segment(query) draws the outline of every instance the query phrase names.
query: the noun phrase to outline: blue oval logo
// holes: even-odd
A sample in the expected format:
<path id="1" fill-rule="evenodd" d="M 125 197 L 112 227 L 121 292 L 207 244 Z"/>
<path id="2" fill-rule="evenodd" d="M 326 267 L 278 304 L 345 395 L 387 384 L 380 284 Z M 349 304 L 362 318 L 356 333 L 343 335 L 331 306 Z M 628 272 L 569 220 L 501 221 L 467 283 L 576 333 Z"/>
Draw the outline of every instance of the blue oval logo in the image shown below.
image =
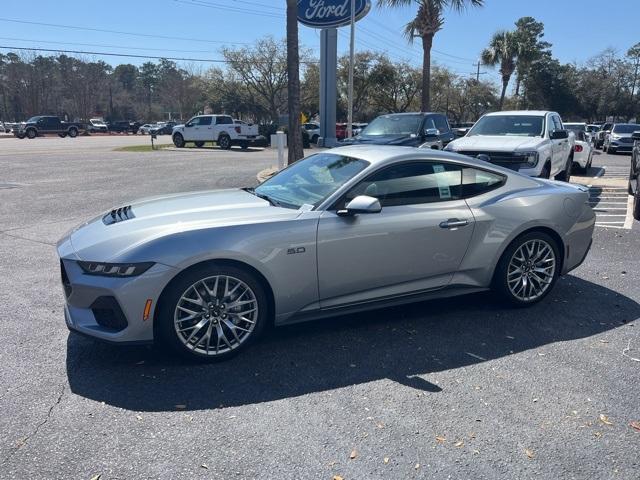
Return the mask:
<path id="1" fill-rule="evenodd" d="M 307 26 L 315 28 L 333 28 L 348 25 L 351 20 L 351 0 L 298 0 L 298 18 L 299 22 Z M 355 20 L 357 21 L 364 17 L 369 11 L 371 6 L 370 0 L 355 0 Z"/>

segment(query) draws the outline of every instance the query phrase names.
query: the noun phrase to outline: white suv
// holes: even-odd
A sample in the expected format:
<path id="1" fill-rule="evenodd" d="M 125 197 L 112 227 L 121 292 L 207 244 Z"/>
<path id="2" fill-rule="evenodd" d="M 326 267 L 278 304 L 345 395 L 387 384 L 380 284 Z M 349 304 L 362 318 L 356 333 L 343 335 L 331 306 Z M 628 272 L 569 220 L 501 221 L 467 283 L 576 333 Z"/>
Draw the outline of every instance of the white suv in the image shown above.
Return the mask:
<path id="1" fill-rule="evenodd" d="M 244 134 L 240 125 L 236 125 L 232 117 L 228 115 L 199 115 L 193 117 L 183 125 L 178 125 L 173 128 L 172 136 L 173 142 L 176 147 L 181 148 L 188 142 L 192 142 L 198 147 L 202 147 L 205 142 L 216 142 L 219 147 L 227 150 L 236 145 L 246 148 L 257 138 L 253 135 Z"/>
<path id="2" fill-rule="evenodd" d="M 561 118 L 556 112 L 544 111 L 504 111 L 486 114 L 478 120 L 465 137 L 454 140 L 447 145 L 446 150 L 476 157 L 530 176 L 569 181 L 574 153 L 575 135 L 564 128 Z"/>

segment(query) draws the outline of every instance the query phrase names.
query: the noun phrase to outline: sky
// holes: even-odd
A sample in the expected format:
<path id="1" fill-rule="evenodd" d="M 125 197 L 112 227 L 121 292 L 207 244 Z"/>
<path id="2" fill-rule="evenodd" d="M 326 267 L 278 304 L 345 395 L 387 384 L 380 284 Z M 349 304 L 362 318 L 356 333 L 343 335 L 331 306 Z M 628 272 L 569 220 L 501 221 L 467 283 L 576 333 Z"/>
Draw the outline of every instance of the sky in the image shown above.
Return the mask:
<path id="1" fill-rule="evenodd" d="M 65 0 L 32 0 L 28 9 L 22 7 L 20 2 L 9 2 L 0 11 L 0 46 L 73 50 L 170 57 L 184 57 L 213 60 L 222 58 L 220 48 L 224 45 L 240 47 L 245 46 L 266 35 L 283 39 L 285 35 L 284 0 L 113 0 L 89 3 Z M 631 46 L 640 41 L 638 22 L 640 18 L 640 0 L 611 0 L 604 9 L 602 0 L 485 0 L 485 7 L 469 9 L 462 13 L 446 12 L 444 28 L 437 33 L 433 43 L 432 57 L 435 64 L 447 66 L 460 75 L 468 76 L 476 72 L 475 61 L 495 30 L 514 28 L 514 21 L 523 16 L 531 16 L 545 24 L 545 40 L 553 44 L 553 55 L 561 61 L 582 63 L 609 46 L 623 54 Z M 420 45 L 409 45 L 402 35 L 402 27 L 415 15 L 416 6 L 395 10 L 377 8 L 377 0 L 372 0 L 373 6 L 369 14 L 356 25 L 356 50 L 373 50 L 386 53 L 394 60 L 404 60 L 420 66 L 422 57 Z M 319 56 L 319 30 L 300 25 L 300 43 Z M 113 65 L 121 63 L 141 64 L 148 59 L 91 55 Z M 339 54 L 348 52 L 348 26 L 339 30 Z M 498 77 L 496 70 L 482 66 L 483 78 L 496 81 Z M 615 13 L 608 22 L 605 13 L 610 7 Z M 206 69 L 215 64 L 190 62 Z"/>

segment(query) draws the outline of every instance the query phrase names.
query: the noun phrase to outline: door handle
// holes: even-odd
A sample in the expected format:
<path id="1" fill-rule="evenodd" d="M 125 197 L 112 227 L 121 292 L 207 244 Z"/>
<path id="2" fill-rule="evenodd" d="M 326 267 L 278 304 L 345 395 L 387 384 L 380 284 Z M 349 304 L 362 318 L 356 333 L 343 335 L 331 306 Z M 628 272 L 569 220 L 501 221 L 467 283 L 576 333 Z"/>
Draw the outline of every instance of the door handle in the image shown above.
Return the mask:
<path id="1" fill-rule="evenodd" d="M 451 229 L 461 227 L 468 225 L 469 221 L 465 219 L 462 220 L 455 218 L 451 219 L 446 220 L 448 221 L 444 221 L 439 224 L 440 228 Z"/>

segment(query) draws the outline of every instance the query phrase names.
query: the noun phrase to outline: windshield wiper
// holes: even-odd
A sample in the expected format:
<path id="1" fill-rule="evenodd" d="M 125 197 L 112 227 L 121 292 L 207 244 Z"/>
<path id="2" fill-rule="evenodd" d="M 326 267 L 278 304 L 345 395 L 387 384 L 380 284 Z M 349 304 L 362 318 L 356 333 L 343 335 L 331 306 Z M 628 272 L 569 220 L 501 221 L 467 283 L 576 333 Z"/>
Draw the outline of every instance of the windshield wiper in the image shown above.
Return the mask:
<path id="1" fill-rule="evenodd" d="M 267 195 L 259 193 L 255 191 L 255 188 L 251 187 L 247 188 L 244 188 L 243 190 L 256 196 L 267 201 L 273 206 L 284 207 L 281 203 Z"/>

